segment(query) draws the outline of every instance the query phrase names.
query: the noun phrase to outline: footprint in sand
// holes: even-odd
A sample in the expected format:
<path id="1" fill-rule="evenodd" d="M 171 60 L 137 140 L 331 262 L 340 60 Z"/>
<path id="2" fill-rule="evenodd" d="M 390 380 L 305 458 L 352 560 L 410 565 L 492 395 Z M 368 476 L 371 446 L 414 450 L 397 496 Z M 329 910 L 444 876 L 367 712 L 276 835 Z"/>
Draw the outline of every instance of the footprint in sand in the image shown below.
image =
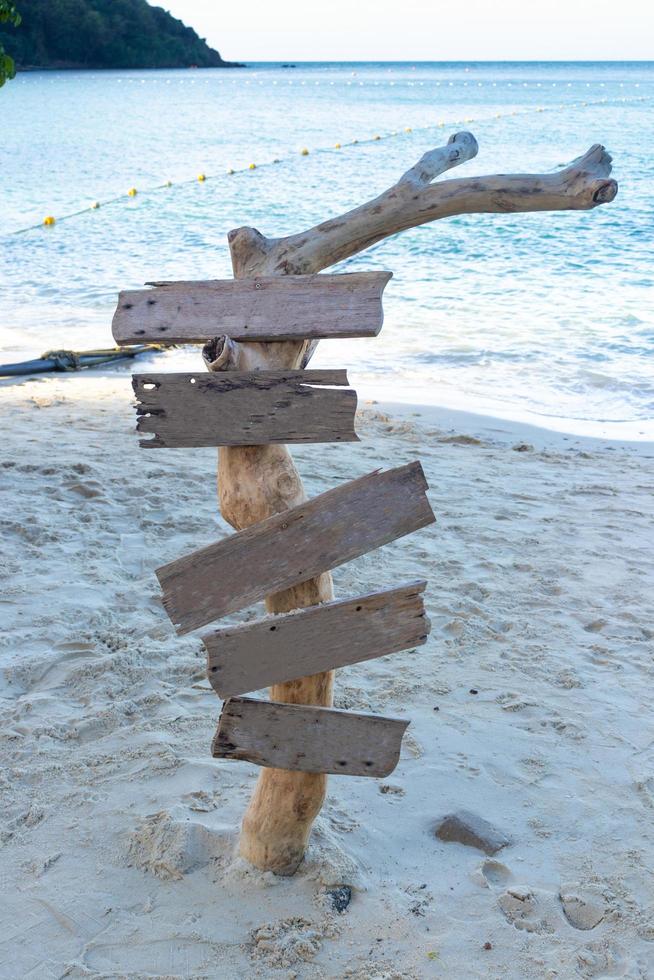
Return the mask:
<path id="1" fill-rule="evenodd" d="M 570 925 L 577 929 L 585 931 L 595 928 L 603 919 L 607 911 L 603 897 L 599 891 L 586 888 L 577 883 L 561 885 L 559 895 L 564 915 Z"/>
<path id="2" fill-rule="evenodd" d="M 66 489 L 79 495 L 87 499 L 97 498 L 103 496 L 103 489 L 101 484 L 96 481 L 81 482 L 68 483 L 64 484 Z"/>
<path id="3" fill-rule="evenodd" d="M 490 594 L 489 590 L 475 582 L 468 582 L 459 587 L 459 591 L 471 599 L 476 602 L 483 602 Z"/>
<path id="4" fill-rule="evenodd" d="M 64 686 L 67 682 L 71 673 L 79 669 L 83 664 L 95 662 L 99 655 L 93 644 L 81 641 L 56 644 L 53 650 L 55 655 L 38 675 L 35 672 L 28 689 L 30 693 L 45 692 Z"/>
<path id="5" fill-rule="evenodd" d="M 551 934 L 555 932 L 560 921 L 556 907 L 556 898 L 552 893 L 521 886 L 513 886 L 501 894 L 498 899 L 499 906 L 508 922 L 516 928 L 530 933 Z"/>
<path id="6" fill-rule="evenodd" d="M 632 972 L 633 962 L 628 959 L 623 948 L 616 943 L 605 941 L 591 944 L 577 952 L 577 972 L 581 977 L 590 979 L 592 978 L 625 977 L 632 977 L 636 975 Z M 647 974 L 639 972 L 639 976 L 645 977 Z"/>
<path id="7" fill-rule="evenodd" d="M 586 632 L 595 633 L 601 632 L 607 624 L 606 620 L 600 618 L 593 621 L 587 624 L 583 627 Z"/>
<path id="8" fill-rule="evenodd" d="M 577 883 L 562 885 L 557 896 L 549 891 L 533 889 L 525 886 L 511 886 L 499 896 L 498 903 L 507 920 L 516 928 L 530 932 L 552 934 L 563 925 L 562 917 L 571 926 L 577 930 L 586 931 L 593 929 L 601 923 L 608 911 L 600 892 L 596 889 L 588 888 Z M 491 881 L 494 873 L 491 869 L 489 878 L 484 865 L 482 872 L 487 880 Z M 485 864 L 498 864 L 500 869 L 508 870 L 498 862 L 486 862 Z"/>
<path id="9" fill-rule="evenodd" d="M 513 877 L 512 873 L 508 867 L 503 863 L 495 860 L 485 860 L 481 867 L 481 873 L 487 884 L 491 887 L 506 887 Z"/>

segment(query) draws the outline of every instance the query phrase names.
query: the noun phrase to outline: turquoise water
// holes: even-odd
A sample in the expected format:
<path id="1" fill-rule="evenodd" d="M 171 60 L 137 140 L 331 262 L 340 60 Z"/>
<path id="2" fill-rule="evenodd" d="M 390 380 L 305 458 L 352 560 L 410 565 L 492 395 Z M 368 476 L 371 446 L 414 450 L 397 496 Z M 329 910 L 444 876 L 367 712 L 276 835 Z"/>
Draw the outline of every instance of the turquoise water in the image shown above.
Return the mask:
<path id="1" fill-rule="evenodd" d="M 341 265 L 338 269 L 392 269 L 395 275 L 385 292 L 386 322 L 378 340 L 321 343 L 314 365 L 347 366 L 360 390 L 530 421 L 569 431 L 654 438 L 654 315 L 652 303 L 654 164 L 651 145 L 654 63 L 519 63 L 421 64 L 257 65 L 241 71 L 49 72 L 22 74 L 0 92 L 0 361 L 38 355 L 46 348 L 111 345 L 110 322 L 118 289 L 138 286 L 149 279 L 222 277 L 231 275 L 225 235 L 231 227 L 248 223 L 273 236 L 297 231 L 368 199 L 386 188 L 426 150 L 465 127 L 480 141 L 479 156 L 451 175 L 553 170 L 600 141 L 611 151 L 621 192 L 614 203 L 591 212 L 458 217 L 406 232 Z M 178 350 L 156 361 L 165 370 L 197 363 L 195 353 Z M 117 201 L 62 221 L 64 216 L 117 197 Z M 51 229 L 40 224 L 49 213 L 58 219 Z"/>

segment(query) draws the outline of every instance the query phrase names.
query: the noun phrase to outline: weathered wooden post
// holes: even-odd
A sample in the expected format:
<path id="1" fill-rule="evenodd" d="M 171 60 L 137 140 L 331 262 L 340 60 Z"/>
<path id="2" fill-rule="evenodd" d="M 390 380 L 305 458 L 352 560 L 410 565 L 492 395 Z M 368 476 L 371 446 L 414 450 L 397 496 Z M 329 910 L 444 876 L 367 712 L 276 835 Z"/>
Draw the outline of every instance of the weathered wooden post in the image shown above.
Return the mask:
<path id="1" fill-rule="evenodd" d="M 599 144 L 564 169 L 551 174 L 477 177 L 431 183 L 439 174 L 476 156 L 477 140 L 466 132 L 453 135 L 447 145 L 428 152 L 387 191 L 351 212 L 284 239 L 268 239 L 250 227 L 231 231 L 229 241 L 235 280 L 243 280 L 255 320 L 243 313 L 243 306 L 225 307 L 215 302 L 219 292 L 236 294 L 237 284 L 157 284 L 158 289 L 122 295 L 114 322 L 114 336 L 119 342 L 207 341 L 203 354 L 210 370 L 238 383 L 252 386 L 252 371 L 270 375 L 265 384 L 300 384 L 299 370 L 310 385 L 321 381 L 305 371 L 319 337 L 374 334 L 380 327 L 361 333 L 365 316 L 360 309 L 384 288 L 370 273 L 356 273 L 372 290 L 363 301 L 364 286 L 351 290 L 363 303 L 344 304 L 339 329 L 329 329 L 335 314 L 322 288 L 339 290 L 347 276 L 328 277 L 315 274 L 396 232 L 444 217 L 469 213 L 496 213 L 591 209 L 616 197 L 617 183 L 609 178 L 611 158 Z M 273 553 L 266 581 L 284 584 L 266 594 L 266 607 L 284 631 L 295 628 L 299 665 L 305 664 L 308 675 L 299 677 L 292 669 L 279 670 L 280 650 L 271 646 L 269 621 L 204 637 L 209 654 L 209 679 L 220 694 L 239 694 L 279 677 L 271 687 L 271 705 L 236 697 L 227 701 L 214 746 L 215 754 L 259 761 L 263 766 L 242 826 L 240 854 L 257 867 L 291 875 L 302 861 L 312 824 L 325 798 L 327 772 L 350 760 L 334 757 L 332 769 L 323 757 L 303 761 L 280 750 L 280 734 L 315 723 L 335 735 L 330 713 L 313 715 L 305 709 L 281 711 L 282 705 L 331 707 L 335 666 L 376 655 L 352 620 L 352 609 L 338 611 L 353 632 L 342 646 L 356 638 L 361 656 L 339 657 L 335 644 L 314 659 L 304 647 L 308 628 L 321 629 L 320 616 L 335 616 L 330 568 L 362 551 L 356 549 L 293 585 L 287 569 L 276 575 Z M 253 419 L 247 427 L 253 438 L 239 442 L 238 426 L 229 440 L 219 441 L 218 493 L 223 516 L 237 532 L 276 518 L 278 528 L 288 526 L 281 516 L 289 512 L 289 522 L 301 518 L 321 497 L 307 504 L 302 482 L 285 445 L 271 443 L 271 426 Z M 227 540 L 158 571 L 171 618 L 187 622 L 189 630 L 236 607 L 209 601 L 201 592 L 208 575 L 217 575 Z M 298 277 L 314 296 L 307 328 L 307 307 L 294 289 L 281 294 L 275 327 L 256 325 L 257 292 L 275 291 L 274 277 Z M 142 429 L 157 432 L 153 445 L 207 445 L 175 434 L 174 424 L 164 434 L 144 397 Z M 406 515 L 406 528 L 383 529 L 377 541 L 363 543 L 363 551 L 431 520 L 416 497 L 415 514 Z M 378 656 L 425 640 L 424 612 L 413 610 L 423 620 L 419 636 L 403 632 L 389 650 L 380 645 Z M 393 719 L 349 719 L 364 742 L 375 743 L 370 724 Z M 155 391 L 166 375 L 137 378 L 137 394 Z M 372 596 L 371 624 L 381 608 L 400 600 L 397 595 Z M 256 755 L 262 748 L 255 731 L 263 718 L 267 733 L 266 758 Z M 415 602 L 424 585 L 404 588 L 404 602 Z M 242 583 L 242 603 L 262 596 Z M 340 438 L 351 438 L 340 403 Z M 284 434 L 294 433 L 298 418 L 284 418 Z M 278 615 L 328 603 L 299 617 Z M 252 444 L 256 431 L 267 432 L 268 444 Z M 265 633 L 266 662 L 262 671 L 258 654 Z M 401 479 L 413 479 L 418 497 L 420 477 L 414 470 Z M 196 582 L 192 576 L 200 555 L 205 563 Z M 367 485 L 369 504 L 375 502 L 375 483 Z M 359 331 L 343 332 L 359 317 Z M 365 602 L 356 599 L 354 609 L 364 613 Z M 197 618 L 198 598 L 207 606 Z M 214 578 L 213 597 L 222 590 Z M 350 483 L 330 493 L 346 492 Z M 376 766 L 373 758 L 358 764 Z"/>

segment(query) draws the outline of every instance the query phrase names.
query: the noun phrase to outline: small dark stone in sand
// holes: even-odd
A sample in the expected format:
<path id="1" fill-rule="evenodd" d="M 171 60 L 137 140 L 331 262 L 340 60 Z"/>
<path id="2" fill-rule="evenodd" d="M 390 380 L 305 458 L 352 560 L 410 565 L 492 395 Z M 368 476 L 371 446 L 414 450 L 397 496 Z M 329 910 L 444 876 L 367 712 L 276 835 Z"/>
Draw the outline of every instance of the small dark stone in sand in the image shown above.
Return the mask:
<path id="1" fill-rule="evenodd" d="M 479 690 L 472 688 L 469 690 L 469 693 L 473 695 L 477 695 Z"/>
<path id="2" fill-rule="evenodd" d="M 469 811 L 462 810 L 446 816 L 436 826 L 435 833 L 438 838 L 446 842 L 455 842 L 484 851 L 487 855 L 492 855 L 511 843 L 510 838 L 492 826 L 489 822 Z"/>
<path id="3" fill-rule="evenodd" d="M 487 951 L 492 949 L 492 945 L 489 941 L 485 942 L 483 948 Z"/>
<path id="4" fill-rule="evenodd" d="M 529 444 L 525 443 L 519 443 L 513 446 L 513 450 L 517 452 L 528 452 L 533 451 L 533 446 Z"/>
<path id="5" fill-rule="evenodd" d="M 397 785 L 391 784 L 380 784 L 378 788 L 381 793 L 385 795 L 389 794 L 402 796 L 406 794 L 403 788 Z"/>
<path id="6" fill-rule="evenodd" d="M 327 894 L 330 898 L 333 909 L 339 913 L 343 913 L 350 904 L 352 893 L 350 886 L 342 885 L 328 890 Z"/>

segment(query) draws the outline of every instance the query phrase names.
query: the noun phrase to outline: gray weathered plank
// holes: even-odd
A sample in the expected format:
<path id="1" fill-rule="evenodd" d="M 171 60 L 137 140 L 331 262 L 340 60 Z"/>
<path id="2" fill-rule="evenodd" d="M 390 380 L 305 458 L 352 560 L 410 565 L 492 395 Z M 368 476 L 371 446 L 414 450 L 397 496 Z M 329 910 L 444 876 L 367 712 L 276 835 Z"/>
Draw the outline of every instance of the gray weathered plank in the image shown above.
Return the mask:
<path id="1" fill-rule="evenodd" d="M 232 698 L 225 702 L 212 745 L 212 755 L 216 758 L 227 758 L 252 762 L 261 766 L 310 772 L 379 777 L 389 776 L 399 761 L 402 737 L 408 725 L 408 720 L 319 707 L 264 701 L 247 698 Z"/>
<path id="2" fill-rule="evenodd" d="M 325 385 L 347 386 L 347 376 L 344 370 L 300 370 L 182 374 L 173 373 L 132 375 L 132 383 L 137 400 L 137 432 L 153 434 L 153 438 L 140 440 L 140 446 L 146 448 L 174 448 L 259 445 L 274 443 L 315 443 L 359 441 L 353 427 L 358 397 L 353 389 L 338 390 Z"/>
<path id="3" fill-rule="evenodd" d="M 167 344 L 196 342 L 203 343 L 217 336 L 226 335 L 236 340 L 277 341 L 301 338 L 372 337 L 378 334 L 383 322 L 381 295 L 392 274 L 388 272 L 360 272 L 334 275 L 325 274 L 261 277 L 254 279 L 216 280 L 201 282 L 175 282 L 152 289 L 121 291 L 112 324 L 113 338 L 120 344 L 151 342 Z"/>
<path id="4" fill-rule="evenodd" d="M 426 643 L 430 628 L 422 597 L 427 582 L 421 581 L 352 599 L 335 601 L 284 615 L 273 616 L 248 624 L 216 630 L 202 637 L 207 653 L 207 674 L 211 684 L 220 697 L 225 698 L 257 690 L 269 685 L 376 658 Z"/>
<path id="5" fill-rule="evenodd" d="M 418 461 L 383 472 L 376 471 L 344 484 L 155 570 L 163 591 L 163 604 L 178 632 L 184 634 L 262 599 L 267 595 L 298 584 L 436 520 L 425 495 L 427 485 L 421 465 Z"/>

